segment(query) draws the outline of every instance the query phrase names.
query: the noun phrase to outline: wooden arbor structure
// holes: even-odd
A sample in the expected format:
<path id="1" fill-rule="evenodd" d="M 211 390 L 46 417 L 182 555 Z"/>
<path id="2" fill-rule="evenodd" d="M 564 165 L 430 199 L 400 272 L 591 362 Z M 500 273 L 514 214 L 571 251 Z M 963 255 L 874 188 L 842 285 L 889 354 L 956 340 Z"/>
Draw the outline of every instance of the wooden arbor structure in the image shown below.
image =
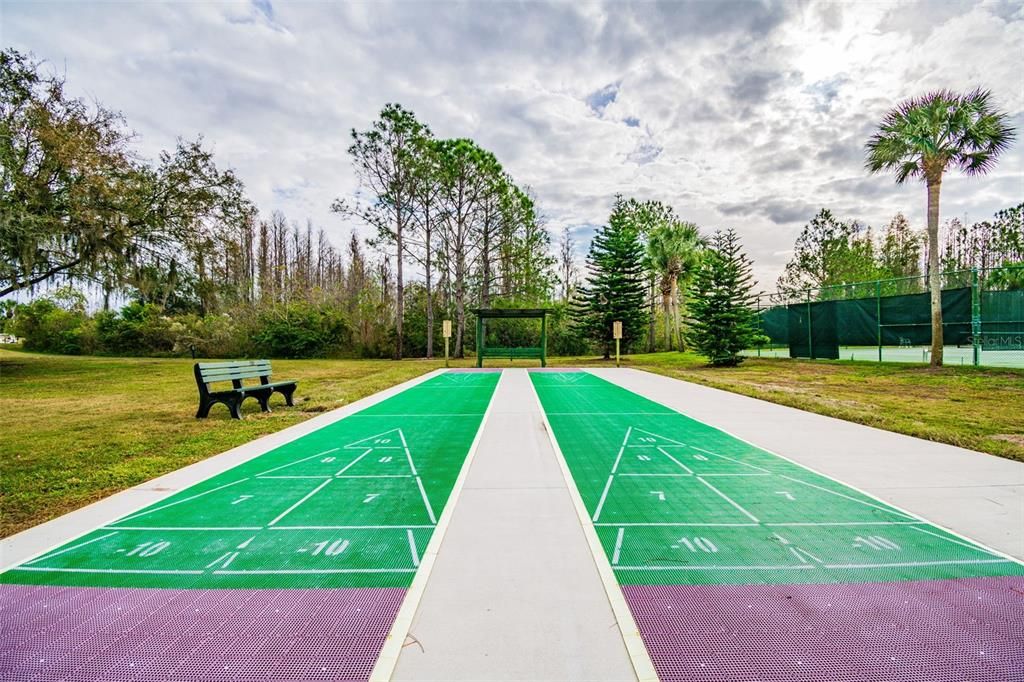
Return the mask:
<path id="1" fill-rule="evenodd" d="M 476 317 L 476 328 L 477 368 L 482 367 L 484 358 L 507 358 L 511 360 L 519 358 L 528 359 L 540 359 L 541 367 L 546 367 L 546 317 L 550 310 L 545 308 L 535 309 L 476 309 L 471 311 Z M 486 342 L 486 319 L 541 319 L 541 330 L 539 347 L 487 347 Z"/>

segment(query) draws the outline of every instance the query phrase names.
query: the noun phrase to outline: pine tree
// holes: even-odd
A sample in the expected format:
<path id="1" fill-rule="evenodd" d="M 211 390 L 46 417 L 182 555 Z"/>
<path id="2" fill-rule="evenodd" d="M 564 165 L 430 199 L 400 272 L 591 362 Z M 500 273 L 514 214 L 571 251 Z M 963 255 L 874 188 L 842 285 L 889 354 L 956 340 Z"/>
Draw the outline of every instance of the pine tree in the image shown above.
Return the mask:
<path id="1" fill-rule="evenodd" d="M 612 335 L 613 321 L 620 320 L 623 325 L 622 345 L 626 351 L 643 338 L 648 320 L 645 305 L 645 275 L 643 266 L 644 248 L 635 229 L 630 225 L 623 201 L 620 196 L 616 201 L 609 219 L 609 224 L 600 228 L 591 243 L 587 259 L 588 279 L 586 286 L 580 287 L 573 309 L 573 315 L 582 332 L 601 346 L 605 360 L 609 358 L 614 342 Z"/>
<path id="2" fill-rule="evenodd" d="M 687 334 L 688 342 L 714 366 L 736 366 L 744 359 L 739 353 L 752 345 L 756 334 L 756 314 L 754 309 L 753 280 L 750 261 L 742 251 L 738 236 L 731 230 L 716 232 L 703 262 L 696 274 L 690 289 L 689 313 L 691 321 Z"/>

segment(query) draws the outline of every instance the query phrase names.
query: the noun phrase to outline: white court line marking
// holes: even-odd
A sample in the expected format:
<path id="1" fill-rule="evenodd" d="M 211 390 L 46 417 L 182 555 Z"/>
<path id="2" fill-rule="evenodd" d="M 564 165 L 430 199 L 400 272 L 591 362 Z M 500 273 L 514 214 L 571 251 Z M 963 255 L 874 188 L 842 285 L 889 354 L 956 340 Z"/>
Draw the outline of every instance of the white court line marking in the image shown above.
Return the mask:
<path id="1" fill-rule="evenodd" d="M 333 479 L 329 478 L 307 494 L 302 498 L 267 524 L 268 526 L 274 526 L 279 521 L 296 508 L 330 483 Z"/>
<path id="2" fill-rule="evenodd" d="M 413 564 L 415 567 L 419 567 L 420 561 L 413 531 L 411 529 L 407 529 L 407 536 Z"/>
<path id="3" fill-rule="evenodd" d="M 414 463 L 407 443 L 403 432 L 401 429 L 397 429 L 410 466 L 412 474 L 415 476 L 419 476 L 417 471 Z"/>
<path id="4" fill-rule="evenodd" d="M 87 541 L 59 551 L 41 556 L 25 563 L 26 566 L 43 560 L 49 559 L 85 546 L 90 544 L 107 538 L 117 534 L 116 531 L 97 537 Z"/>
<path id="5" fill-rule="evenodd" d="M 609 475 L 607 481 L 592 518 L 592 520 L 595 524 L 601 512 L 614 477 L 613 475 Z"/>
<path id="6" fill-rule="evenodd" d="M 652 570 L 669 571 L 682 570 L 680 571 L 697 570 L 735 570 L 739 571 L 754 570 L 799 570 L 812 569 L 815 567 L 806 563 L 799 565 L 775 565 L 753 566 L 709 565 L 667 566 L 615 566 L 614 570 L 627 571 Z"/>
<path id="7" fill-rule="evenodd" d="M 335 474 L 336 477 L 342 474 L 357 463 L 368 454 L 373 451 L 374 448 L 367 449 L 355 459 L 353 460 Z"/>
<path id="8" fill-rule="evenodd" d="M 634 429 L 640 433 L 644 433 L 648 435 L 665 441 L 669 441 L 673 446 L 685 447 L 687 445 L 672 438 L 667 437 L 660 434 L 637 428 Z M 652 447 L 651 444 L 644 445 L 643 443 L 639 445 L 633 445 L 628 447 Z M 618 417 L 619 413 L 613 413 Z"/>
<path id="9" fill-rule="evenodd" d="M 746 467 L 758 470 L 764 474 L 773 474 L 770 471 L 761 467 L 724 455 L 691 445 L 689 445 L 690 448 L 715 457 L 727 460 Z"/>
<path id="10" fill-rule="evenodd" d="M 1017 558 L 976 541 L 964 535 L 932 521 L 852 485 L 848 484 L 794 459 L 760 446 L 745 438 L 739 436 L 729 430 L 702 421 L 696 420 L 759 451 L 774 456 L 803 470 L 822 477 L 863 495 L 908 517 L 941 530 L 965 541 L 974 543 L 988 551 L 993 555 L 1003 557 L 1013 563 L 1024 566 L 1024 560 Z M 617 386 L 626 391 L 647 398 L 643 394 L 626 388 L 612 381 L 598 377 L 607 383 Z M 680 411 L 664 406 L 675 414 L 687 416 Z"/>
<path id="11" fill-rule="evenodd" d="M 709 527 L 761 527 L 760 523 L 683 523 L 665 522 L 661 523 L 655 522 L 650 523 L 594 523 L 593 525 L 597 527 L 696 527 L 700 528 Z"/>
<path id="12" fill-rule="evenodd" d="M 246 530 L 250 531 L 257 530 L 262 530 L 263 526 L 245 527 L 210 527 L 206 526 L 194 527 L 152 526 L 129 526 L 110 525 L 102 527 L 102 529 L 123 530 L 164 531 L 239 531 Z"/>
<path id="13" fill-rule="evenodd" d="M 320 456 L 329 454 L 338 451 L 341 447 L 337 447 L 311 455 L 307 457 L 272 468 L 258 474 L 256 474 L 256 478 L 264 475 L 308 460 Z"/>
<path id="14" fill-rule="evenodd" d="M 421 557 L 421 561 L 386 637 L 369 678 L 369 682 L 386 682 L 390 680 L 411 628 L 413 619 L 423 595 L 439 550 L 459 499 L 493 406 L 495 397 L 498 393 L 505 373 L 499 372 L 486 408 L 481 417 L 472 442 L 465 456 L 457 478 L 441 511 L 441 517 Z"/>
<path id="15" fill-rule="evenodd" d="M 369 447 L 371 449 L 401 449 L 400 445 L 389 445 L 375 444 L 367 445 L 363 443 L 397 431 L 401 434 L 401 428 L 392 428 L 385 431 L 362 438 L 344 446 L 345 449 L 360 449 Z M 376 415 L 367 415 L 370 416 L 378 416 Z"/>
<path id="16" fill-rule="evenodd" d="M 412 525 L 405 524 L 401 525 L 313 525 L 291 526 L 276 526 L 268 528 L 268 530 L 278 531 L 313 530 L 376 530 L 399 529 L 427 529 L 434 528 L 434 525 Z"/>
<path id="17" fill-rule="evenodd" d="M 599 517 L 609 491 L 612 484 L 615 473 L 620 462 L 633 428 L 630 425 L 627 429 L 609 476 L 591 521 L 596 522 Z"/>
<path id="18" fill-rule="evenodd" d="M 611 474 L 615 474 L 620 462 L 630 436 L 633 430 L 632 426 L 627 428 L 621 447 L 618 452 L 611 471 Z"/>
<path id="19" fill-rule="evenodd" d="M 614 567 L 619 561 L 624 534 L 625 529 L 620 527 L 617 534 L 616 541 L 612 558 L 611 562 Z"/>
<path id="20" fill-rule="evenodd" d="M 1014 563 L 1011 559 L 998 559 L 958 560 L 932 561 L 906 562 L 892 563 L 868 564 L 826 564 L 825 568 L 842 569 L 878 568 L 901 567 L 918 567 L 942 565 L 975 564 L 1008 563 Z"/>
<path id="21" fill-rule="evenodd" d="M 853 522 L 784 522 L 780 523 L 768 522 L 762 524 L 768 527 L 806 527 L 829 526 L 879 526 L 918 525 L 928 523 L 924 521 L 857 521 Z"/>
<path id="22" fill-rule="evenodd" d="M 658 446 L 657 450 L 670 459 L 679 466 L 683 469 L 691 474 L 694 474 L 693 470 L 683 464 L 669 453 L 664 450 L 662 446 Z"/>
<path id="23" fill-rule="evenodd" d="M 825 492 L 856 502 L 860 504 L 887 512 L 910 518 L 915 518 L 910 515 L 892 508 L 888 508 L 858 499 L 845 494 L 830 490 L 826 488 L 782 474 L 776 474 L 780 477 L 795 482 L 812 487 Z"/>
<path id="24" fill-rule="evenodd" d="M 755 477 L 770 476 L 774 474 L 768 472 L 763 473 L 703 473 L 699 476 L 708 477 Z"/>
<path id="25" fill-rule="evenodd" d="M 416 475 L 415 479 L 418 486 L 430 520 L 432 524 L 436 524 L 437 520 L 420 477 Z"/>
<path id="26" fill-rule="evenodd" d="M 219 575 L 272 575 L 333 574 L 360 573 L 415 573 L 417 568 L 362 568 L 360 569 L 266 569 L 244 570 L 215 570 L 212 574 Z"/>
<path id="27" fill-rule="evenodd" d="M 557 461 L 600 578 L 633 669 L 639 682 L 657 682 L 659 678 L 624 595 L 591 518 L 556 437 L 536 387 L 531 380 L 531 386 L 541 419 Z"/>
<path id="28" fill-rule="evenodd" d="M 734 507 L 756 523 L 760 523 L 759 519 L 752 514 L 710 483 L 699 476 L 697 476 L 697 480 L 698 480 L 710 489 L 728 502 Z"/>
<path id="29" fill-rule="evenodd" d="M 413 476 L 407 474 L 397 475 L 337 475 L 336 473 L 335 478 L 348 479 L 370 479 L 393 478 L 413 478 Z"/>
<path id="30" fill-rule="evenodd" d="M 265 480 L 292 479 L 317 479 L 322 480 L 330 477 L 329 475 L 323 476 L 324 475 L 294 476 L 283 475 L 279 476 L 261 476 L 259 475 L 254 478 Z"/>
<path id="31" fill-rule="evenodd" d="M 441 417 L 477 417 L 480 415 L 473 413 L 429 413 L 407 414 L 387 414 L 373 413 L 371 414 L 355 414 L 350 417 L 378 418 L 418 418 Z"/>
<path id="32" fill-rule="evenodd" d="M 206 570 L 212 568 L 218 564 L 224 563 L 222 568 L 226 569 L 239 554 L 236 550 L 235 552 L 226 552 L 222 555 L 205 566 Z"/>
<path id="33" fill-rule="evenodd" d="M 673 412 L 616 412 L 612 413 L 604 412 L 548 412 L 548 416 L 607 416 L 610 414 L 617 416 L 663 416 L 673 414 Z"/>
<path id="34" fill-rule="evenodd" d="M 130 515 L 119 520 L 118 522 L 128 521 L 163 510 L 176 505 L 193 500 L 206 495 L 232 486 L 250 479 L 248 477 L 244 478 L 180 500 L 158 507 Z"/>
<path id="35" fill-rule="evenodd" d="M 117 574 L 165 574 L 200 575 L 204 572 L 200 570 L 187 570 L 169 569 L 165 570 L 149 569 L 99 569 L 77 568 L 53 568 L 29 566 L 20 566 L 9 570 L 28 571 L 49 572 L 88 573 Z"/>
<path id="36" fill-rule="evenodd" d="M 621 473 L 617 476 L 624 477 L 692 477 L 694 473 Z"/>
<path id="37" fill-rule="evenodd" d="M 981 547 L 977 546 L 952 538 L 947 537 L 930 531 L 923 528 L 911 526 L 911 529 L 923 533 L 933 536 L 964 547 L 991 555 L 993 553 Z"/>

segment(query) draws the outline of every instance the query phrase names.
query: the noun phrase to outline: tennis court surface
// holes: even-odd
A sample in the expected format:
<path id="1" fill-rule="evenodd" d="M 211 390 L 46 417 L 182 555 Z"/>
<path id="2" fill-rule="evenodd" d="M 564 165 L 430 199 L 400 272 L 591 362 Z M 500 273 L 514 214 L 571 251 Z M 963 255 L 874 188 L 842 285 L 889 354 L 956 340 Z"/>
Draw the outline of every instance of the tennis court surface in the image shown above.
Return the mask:
<path id="1" fill-rule="evenodd" d="M 7 682 L 35 680 L 347 680 L 368 678 L 482 422 L 498 378 L 498 373 L 445 373 L 62 545 L 0 575 L 0 608 L 4 614 L 0 677 Z"/>
<path id="2" fill-rule="evenodd" d="M 928 523 L 919 518 L 583 371 L 530 375 L 560 449 L 659 677 L 663 680 L 1009 680 L 1024 677 L 1024 568 L 1016 561 Z"/>

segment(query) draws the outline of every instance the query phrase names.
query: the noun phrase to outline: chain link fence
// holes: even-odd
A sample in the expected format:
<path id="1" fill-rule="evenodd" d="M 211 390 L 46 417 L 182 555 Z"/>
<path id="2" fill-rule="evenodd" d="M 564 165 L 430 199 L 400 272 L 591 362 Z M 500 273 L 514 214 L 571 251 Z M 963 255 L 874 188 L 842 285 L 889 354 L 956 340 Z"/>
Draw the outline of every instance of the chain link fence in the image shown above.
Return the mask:
<path id="1" fill-rule="evenodd" d="M 770 342 L 747 352 L 753 356 L 929 363 L 931 350 L 931 306 L 927 275 L 860 282 L 763 296 L 758 299 L 758 316 L 761 333 Z M 1024 368 L 1024 264 L 1011 266 L 946 272 L 942 274 L 943 352 L 945 364 Z"/>

